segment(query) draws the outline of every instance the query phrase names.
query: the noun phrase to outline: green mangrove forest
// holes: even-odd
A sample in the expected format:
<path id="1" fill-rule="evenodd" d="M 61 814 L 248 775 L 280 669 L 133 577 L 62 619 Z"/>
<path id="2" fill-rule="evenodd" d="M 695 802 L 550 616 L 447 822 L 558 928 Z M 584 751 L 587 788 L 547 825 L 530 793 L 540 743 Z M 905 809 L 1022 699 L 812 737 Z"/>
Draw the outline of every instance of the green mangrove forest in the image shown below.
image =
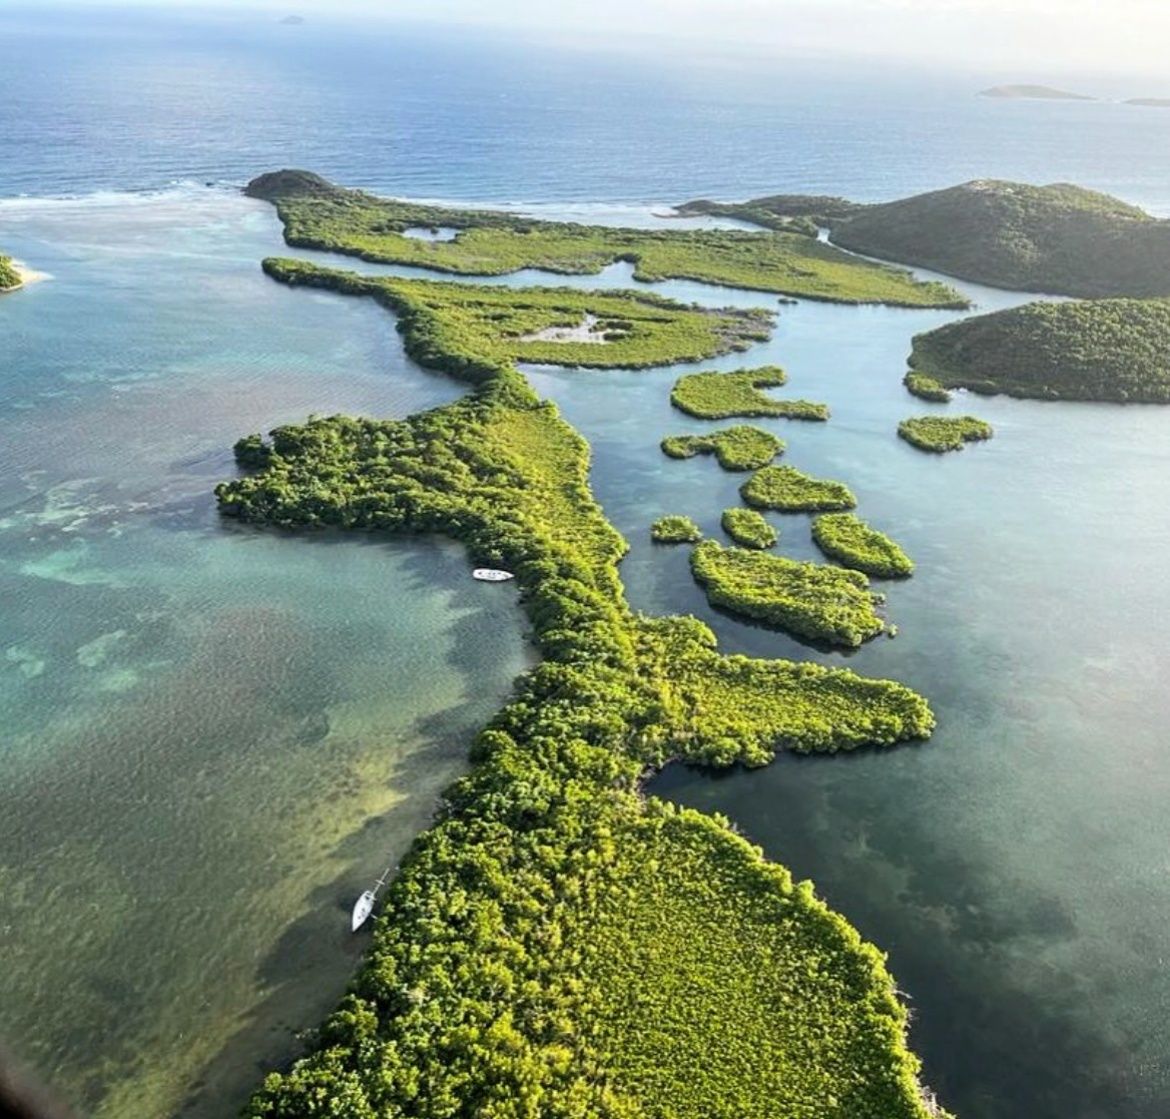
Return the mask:
<path id="1" fill-rule="evenodd" d="M 0 291 L 11 290 L 22 285 L 22 278 L 16 269 L 10 257 L 0 255 Z"/>
<path id="2" fill-rule="evenodd" d="M 732 507 L 723 511 L 721 518 L 721 528 L 734 542 L 742 547 L 757 549 L 771 548 L 779 538 L 779 532 L 756 510 L 740 507 Z"/>
<path id="3" fill-rule="evenodd" d="M 668 436 L 661 441 L 661 450 L 670 457 L 684 459 L 700 454 L 714 454 L 721 467 L 729 471 L 754 470 L 766 465 L 783 452 L 785 445 L 783 441 L 769 432 L 751 425 L 737 425 L 701 435 Z"/>
<path id="4" fill-rule="evenodd" d="M 824 196 L 777 195 L 736 203 L 697 200 L 678 207 L 679 213 L 731 217 L 768 229 L 830 228 L 833 244 L 849 250 L 1002 288 L 1092 298 L 1126 296 L 1142 298 L 1170 295 L 1170 223 L 1109 195 L 1065 183 L 1040 186 L 1000 180 L 978 180 L 881 204 L 861 204 Z"/>
<path id="5" fill-rule="evenodd" d="M 992 425 L 973 416 L 940 416 L 932 415 L 908 418 L 899 424 L 897 432 L 902 439 L 921 450 L 934 453 L 943 453 L 962 450 L 966 443 L 990 439 L 993 434 Z"/>
<path id="6" fill-rule="evenodd" d="M 875 577 L 890 578 L 907 577 L 913 573 L 914 564 L 899 545 L 884 533 L 873 528 L 852 513 L 827 513 L 815 517 L 812 523 L 812 538 L 826 556 L 842 565 Z"/>
<path id="7" fill-rule="evenodd" d="M 373 261 L 475 276 L 498 276 L 529 268 L 564 274 L 595 274 L 619 260 L 633 263 L 635 279 L 646 282 L 679 279 L 843 303 L 875 303 L 919 307 L 966 307 L 968 302 L 943 283 L 918 281 L 905 269 L 858 259 L 803 232 L 723 230 L 625 229 L 538 220 L 511 213 L 414 204 L 338 187 L 311 173 L 289 170 L 262 175 L 248 185 L 246 193 L 275 203 L 289 246 L 342 253 Z M 432 240 L 408 235 L 419 230 L 446 229 L 457 231 L 452 240 Z"/>
<path id="8" fill-rule="evenodd" d="M 698 543 L 692 552 L 691 565 L 695 580 L 702 585 L 711 604 L 807 640 L 854 648 L 885 630 L 885 624 L 874 608 L 881 599 L 869 591 L 869 579 L 862 573 L 835 566 L 806 562 L 743 548 L 724 548 L 712 539 Z"/>
<path id="9" fill-rule="evenodd" d="M 940 1114 L 918 1083 L 919 1064 L 906 1045 L 906 1015 L 881 956 L 844 920 L 721 821 L 641 795 L 645 770 L 677 757 L 715 765 L 764 764 L 780 749 L 833 752 L 927 737 L 934 722 L 926 701 L 901 684 L 811 664 L 720 655 L 709 627 L 691 617 L 647 617 L 630 610 L 617 568 L 626 546 L 589 491 L 589 445 L 531 387 L 514 364 L 523 350 L 515 332 L 561 313 L 542 291 L 501 293 L 394 279 L 365 279 L 287 262 L 268 262 L 271 277 L 374 298 L 395 313 L 408 354 L 470 384 L 466 396 L 399 421 L 327 416 L 239 440 L 240 476 L 216 488 L 223 515 L 277 528 L 444 534 L 463 542 L 471 560 L 513 570 L 542 662 L 517 680 L 512 697 L 474 743 L 471 772 L 447 791 L 433 826 L 416 841 L 385 894 L 369 952 L 345 999 L 317 1032 L 306 1056 L 268 1078 L 247 1109 L 253 1118 L 563 1119 L 822 1119 L 826 1116 L 931 1119 Z M 861 607 L 863 575 L 827 568 L 841 584 L 803 614 L 840 638 L 873 626 Z M 724 337 L 715 321 L 653 333 L 657 363 Z M 624 300 L 625 313 L 678 315 L 688 313 Z M 626 341 L 609 352 L 632 359 L 650 344 Z M 590 295 L 580 295 L 598 316 L 611 313 Z M 730 574 L 736 562 L 701 553 Z"/>
<path id="10" fill-rule="evenodd" d="M 701 539 L 702 533 L 698 525 L 689 517 L 682 515 L 666 515 L 656 520 L 651 527 L 651 537 L 655 542 L 672 544 L 679 543 L 692 543 Z"/>
<path id="11" fill-rule="evenodd" d="M 904 376 L 903 383 L 909 393 L 919 398 L 930 402 L 941 403 L 948 403 L 952 398 L 952 394 L 942 383 L 935 378 L 923 373 L 910 370 Z"/>
<path id="12" fill-rule="evenodd" d="M 706 371 L 684 375 L 673 386 L 670 399 L 673 406 L 691 416 L 703 419 L 722 419 L 734 417 L 778 417 L 802 420 L 823 421 L 829 419 L 829 411 L 826 405 L 807 401 L 774 398 L 760 390 L 782 386 L 787 383 L 787 374 L 778 366 L 765 366 L 757 368 L 728 371 Z"/>
<path id="13" fill-rule="evenodd" d="M 1039 302 L 958 321 L 915 337 L 910 362 L 914 369 L 945 386 L 964 387 L 983 394 L 1004 393 L 1019 397 L 1128 403 L 1170 403 L 1170 300 L 1138 299 L 1102 299 L 1071 302 Z"/>
<path id="14" fill-rule="evenodd" d="M 857 503 L 855 495 L 845 484 L 832 480 L 814 478 L 790 466 L 766 466 L 757 472 L 740 487 L 741 498 L 750 506 L 787 512 L 827 512 L 853 509 Z"/>
<path id="15" fill-rule="evenodd" d="M 826 227 L 863 209 L 864 205 L 838 197 L 781 194 L 761 197 L 738 203 L 698 199 L 675 206 L 675 212 L 681 216 L 704 215 L 739 220 L 765 228 L 777 230 L 791 230 L 815 237 L 820 228 Z"/>

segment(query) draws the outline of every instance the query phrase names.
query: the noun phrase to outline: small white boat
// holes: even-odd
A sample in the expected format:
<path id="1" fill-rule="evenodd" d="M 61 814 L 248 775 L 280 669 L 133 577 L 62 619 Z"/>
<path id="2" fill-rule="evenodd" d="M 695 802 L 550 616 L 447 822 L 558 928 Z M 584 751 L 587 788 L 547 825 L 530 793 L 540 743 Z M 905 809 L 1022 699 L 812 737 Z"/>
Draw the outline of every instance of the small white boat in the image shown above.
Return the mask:
<path id="1" fill-rule="evenodd" d="M 493 582 L 501 582 L 513 579 L 514 575 L 511 573 L 503 570 L 486 568 L 475 568 L 472 573 L 473 578 L 480 581 Z"/>
<path id="2" fill-rule="evenodd" d="M 352 917 L 351 931 L 356 932 L 368 919 L 373 909 L 376 899 L 376 893 L 372 890 L 367 890 L 360 895 L 353 908 Z"/>
<path id="3" fill-rule="evenodd" d="M 385 884 L 390 872 L 389 867 L 376 882 L 373 889 L 364 891 L 356 901 L 352 912 L 351 931 L 356 932 L 369 918 L 373 910 L 378 892 Z"/>

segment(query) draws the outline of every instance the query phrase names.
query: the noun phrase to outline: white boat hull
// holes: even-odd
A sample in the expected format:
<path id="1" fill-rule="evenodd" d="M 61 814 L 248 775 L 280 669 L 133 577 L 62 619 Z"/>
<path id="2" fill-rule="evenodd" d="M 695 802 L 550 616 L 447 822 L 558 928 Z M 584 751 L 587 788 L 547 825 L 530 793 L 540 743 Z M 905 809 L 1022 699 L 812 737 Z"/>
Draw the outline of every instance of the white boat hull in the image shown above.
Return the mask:
<path id="1" fill-rule="evenodd" d="M 374 907 L 376 896 L 373 891 L 367 890 L 357 900 L 353 909 L 352 916 L 351 931 L 356 932 L 368 919 Z"/>
<path id="2" fill-rule="evenodd" d="M 514 575 L 509 572 L 497 569 L 478 568 L 473 570 L 472 574 L 473 578 L 480 581 L 493 582 L 501 582 L 513 579 Z"/>

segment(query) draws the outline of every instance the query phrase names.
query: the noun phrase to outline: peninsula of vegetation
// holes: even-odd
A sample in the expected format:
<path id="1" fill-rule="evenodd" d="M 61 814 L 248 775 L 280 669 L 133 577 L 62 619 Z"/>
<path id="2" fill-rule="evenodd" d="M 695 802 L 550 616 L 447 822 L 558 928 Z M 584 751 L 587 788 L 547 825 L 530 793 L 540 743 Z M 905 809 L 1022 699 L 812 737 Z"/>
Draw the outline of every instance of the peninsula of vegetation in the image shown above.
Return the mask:
<path id="1" fill-rule="evenodd" d="M 879 1115 L 884 1119 L 929 1119 L 940 1114 L 918 1086 L 918 1064 L 905 1045 L 906 1018 L 882 959 L 845 921 L 720 821 L 639 794 L 643 772 L 675 756 L 717 764 L 764 764 L 777 749 L 832 751 L 925 737 L 934 725 L 927 703 L 904 686 L 819 666 L 719 655 L 712 632 L 693 618 L 641 616 L 628 608 L 617 567 L 626 546 L 589 492 L 587 445 L 550 404 L 539 400 L 514 364 L 510 324 L 531 314 L 532 292 L 493 293 L 497 315 L 458 315 L 436 284 L 350 277 L 290 263 L 268 264 L 269 275 L 288 283 L 315 282 L 375 298 L 396 312 L 407 350 L 416 359 L 472 384 L 456 402 L 398 421 L 322 418 L 241 440 L 237 454 L 249 473 L 216 489 L 223 513 L 262 525 L 446 534 L 463 541 L 473 559 L 513 570 L 544 662 L 518 680 L 513 697 L 475 743 L 472 772 L 448 791 L 436 824 L 417 841 L 387 892 L 371 950 L 345 1001 L 319 1031 L 312 1052 L 284 1073 L 271 1075 L 248 1109 L 252 1117 L 535 1116 L 707 1119 L 733 1109 L 737 1119 Z M 684 356 L 693 340 L 663 329 L 655 336 L 659 362 Z"/>
<path id="2" fill-rule="evenodd" d="M 815 237 L 819 230 L 863 208 L 862 204 L 856 203 L 834 196 L 774 195 L 750 200 L 742 203 L 730 203 L 701 199 L 690 201 L 675 207 L 675 213 L 682 217 L 701 215 L 735 219 L 769 229 L 798 231 Z"/>
<path id="3" fill-rule="evenodd" d="M 14 290 L 22 285 L 23 279 L 19 271 L 10 257 L 0 255 L 0 292 Z"/>
<path id="4" fill-rule="evenodd" d="M 900 578 L 912 575 L 914 564 L 902 549 L 891 538 L 850 513 L 822 514 L 813 520 L 812 533 L 815 544 L 831 559 L 847 567 L 881 578 Z"/>
<path id="5" fill-rule="evenodd" d="M 906 373 L 903 379 L 903 384 L 911 394 L 921 399 L 936 403 L 946 403 L 951 400 L 952 394 L 940 381 L 933 377 L 912 369 Z"/>
<path id="6" fill-rule="evenodd" d="M 702 372 L 685 375 L 676 382 L 671 393 L 671 405 L 688 414 L 700 419 L 721 419 L 735 417 L 784 417 L 793 419 L 822 421 L 829 419 L 829 411 L 826 405 L 803 400 L 776 399 L 766 394 L 762 389 L 785 385 L 788 376 L 778 366 L 765 366 L 754 369 L 744 369 L 728 372 Z"/>
<path id="7" fill-rule="evenodd" d="M 805 639 L 830 645 L 856 647 L 885 630 L 885 624 L 873 608 L 879 599 L 869 591 L 869 580 L 863 573 L 834 566 L 800 561 L 741 548 L 726 548 L 709 539 L 696 545 L 692 553 L 691 564 L 694 577 L 704 588 L 711 604 Z"/>
<path id="8" fill-rule="evenodd" d="M 765 466 L 740 487 L 741 498 L 750 506 L 788 512 L 816 512 L 850 510 L 856 506 L 856 498 L 846 485 L 837 481 L 814 478 L 790 466 Z"/>
<path id="9" fill-rule="evenodd" d="M 598 368 L 644 368 L 675 361 L 698 360 L 737 350 L 770 336 L 771 317 L 764 311 L 729 308 L 716 310 L 678 303 L 649 292 L 576 290 L 567 288 L 516 288 L 394 277 L 365 276 L 286 258 L 268 258 L 262 265 L 270 276 L 292 286 L 311 286 L 353 295 L 368 294 L 393 311 L 423 300 L 431 311 L 423 327 L 408 336 L 411 357 L 423 364 L 437 364 L 454 372 L 460 360 L 474 365 L 473 352 L 500 362 L 524 362 Z M 544 331 L 577 324 L 589 314 L 609 326 L 606 345 L 546 337 Z"/>
<path id="10" fill-rule="evenodd" d="M 998 99 L 1026 99 L 1080 101 L 1093 101 L 1092 97 L 1038 84 L 1004 84 L 981 90 L 979 96 Z"/>
<path id="11" fill-rule="evenodd" d="M 935 453 L 944 453 L 962 450 L 966 442 L 990 440 L 994 430 L 987 422 L 971 416 L 951 416 L 933 415 L 908 418 L 898 425 L 898 436 L 920 450 Z"/>
<path id="12" fill-rule="evenodd" d="M 661 441 L 661 450 L 670 457 L 684 459 L 700 454 L 714 454 L 723 469 L 731 471 L 755 470 L 766 465 L 784 451 L 784 441 L 764 430 L 750 425 L 738 425 L 701 435 L 668 436 Z"/>
<path id="13" fill-rule="evenodd" d="M 655 542 L 671 544 L 682 543 L 692 543 L 701 539 L 702 533 L 699 527 L 691 518 L 681 515 L 667 515 L 655 521 L 651 528 L 651 536 Z"/>
<path id="14" fill-rule="evenodd" d="M 1170 300 L 1111 299 L 1057 303 L 1041 302 L 962 320 L 914 337 L 910 363 L 915 371 L 946 387 L 963 387 L 985 394 L 1004 393 L 1019 397 L 1129 403 L 1170 403 Z"/>
<path id="15" fill-rule="evenodd" d="M 899 306 L 966 307 L 968 302 L 944 284 L 918 281 L 906 270 L 857 259 L 804 233 L 731 230 L 624 229 L 537 220 L 499 211 L 457 209 L 408 203 L 341 188 L 305 171 L 281 171 L 258 177 L 246 189 L 250 196 L 275 201 L 288 245 L 343 253 L 369 260 L 474 276 L 497 276 L 529 268 L 564 274 L 595 274 L 619 260 L 632 263 L 637 281 L 684 279 L 806 298 L 848 303 L 882 303 Z M 409 231 L 438 228 L 456 231 L 452 239 L 438 240 L 409 236 Z"/>
<path id="16" fill-rule="evenodd" d="M 742 547 L 757 549 L 771 548 L 778 540 L 778 532 L 757 510 L 740 507 L 733 507 L 724 510 L 721 519 L 721 527 L 734 542 Z"/>
<path id="17" fill-rule="evenodd" d="M 834 200 L 835 208 L 825 212 L 823 198 L 804 199 L 805 210 L 831 229 L 832 242 L 848 250 L 896 262 L 933 269 L 959 278 L 1008 289 L 1093 298 L 1117 296 L 1150 297 L 1170 295 L 1170 223 L 1113 197 L 1069 184 L 1041 186 L 994 180 L 979 180 L 883 204 L 863 205 Z M 774 220 L 768 209 L 777 199 L 765 197 L 742 203 L 687 202 L 681 209 L 719 206 L 746 221 L 769 227 Z M 802 212 L 800 196 L 776 196 L 782 200 L 782 216 Z"/>

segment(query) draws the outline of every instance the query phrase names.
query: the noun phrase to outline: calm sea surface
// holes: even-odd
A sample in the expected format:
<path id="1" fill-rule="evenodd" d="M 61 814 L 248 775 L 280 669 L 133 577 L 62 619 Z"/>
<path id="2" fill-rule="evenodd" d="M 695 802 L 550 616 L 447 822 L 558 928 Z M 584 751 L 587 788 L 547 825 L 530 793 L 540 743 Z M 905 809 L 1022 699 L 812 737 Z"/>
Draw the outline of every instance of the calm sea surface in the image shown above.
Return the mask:
<path id="1" fill-rule="evenodd" d="M 461 549 L 444 542 L 286 536 L 219 522 L 210 496 L 238 435 L 324 411 L 401 415 L 454 398 L 460 387 L 407 361 L 388 315 L 365 303 L 278 287 L 257 266 L 281 241 L 272 210 L 227 188 L 266 168 L 296 164 L 401 195 L 524 204 L 546 214 L 646 224 L 671 201 L 795 189 L 882 198 L 983 175 L 1086 182 L 1170 214 L 1170 115 L 1107 104 L 997 103 L 970 96 L 990 78 L 618 56 L 381 27 L 279 26 L 269 17 L 139 17 L 96 12 L 53 20 L 7 4 L 0 16 L 0 247 L 52 276 L 0 303 L 0 1033 L 90 1114 L 120 1118 L 225 1115 L 338 997 L 366 942 L 346 932 L 347 905 L 427 822 L 438 790 L 462 770 L 468 742 L 529 660 L 513 590 L 470 583 Z M 740 480 L 705 460 L 666 460 L 657 440 L 704 426 L 669 409 L 673 371 L 529 373 L 595 446 L 595 491 L 633 547 L 622 569 L 636 607 L 703 616 L 728 650 L 819 660 L 907 681 L 932 699 L 941 729 L 925 746 L 832 759 L 782 759 L 766 770 L 714 776 L 674 767 L 653 783 L 655 793 L 727 815 L 885 948 L 914 1009 L 913 1038 L 930 1083 L 960 1119 L 1154 1119 L 1170 1113 L 1170 757 L 1167 753 L 1170 588 L 1160 570 L 1170 542 L 1170 410 L 978 400 L 970 406 L 997 427 L 993 442 L 936 460 L 894 439 L 896 421 L 922 408 L 899 385 L 910 337 L 953 314 L 802 304 L 781 309 L 775 338 L 747 357 L 788 367 L 794 392 L 832 405 L 829 425 L 769 424 L 788 441 L 790 463 L 850 483 L 868 520 L 894 533 L 918 562 L 916 577 L 889 590 L 898 636 L 843 658 L 711 612 L 687 572 L 685 551 L 650 547 L 647 525 L 662 512 L 690 513 L 712 535 Z M 657 290 L 702 302 L 775 306 L 766 297 L 672 282 Z M 775 516 L 784 554 L 812 557 L 807 518 Z M 629 285 L 628 265 L 572 284 Z M 969 287 L 984 308 L 1019 298 Z"/>

